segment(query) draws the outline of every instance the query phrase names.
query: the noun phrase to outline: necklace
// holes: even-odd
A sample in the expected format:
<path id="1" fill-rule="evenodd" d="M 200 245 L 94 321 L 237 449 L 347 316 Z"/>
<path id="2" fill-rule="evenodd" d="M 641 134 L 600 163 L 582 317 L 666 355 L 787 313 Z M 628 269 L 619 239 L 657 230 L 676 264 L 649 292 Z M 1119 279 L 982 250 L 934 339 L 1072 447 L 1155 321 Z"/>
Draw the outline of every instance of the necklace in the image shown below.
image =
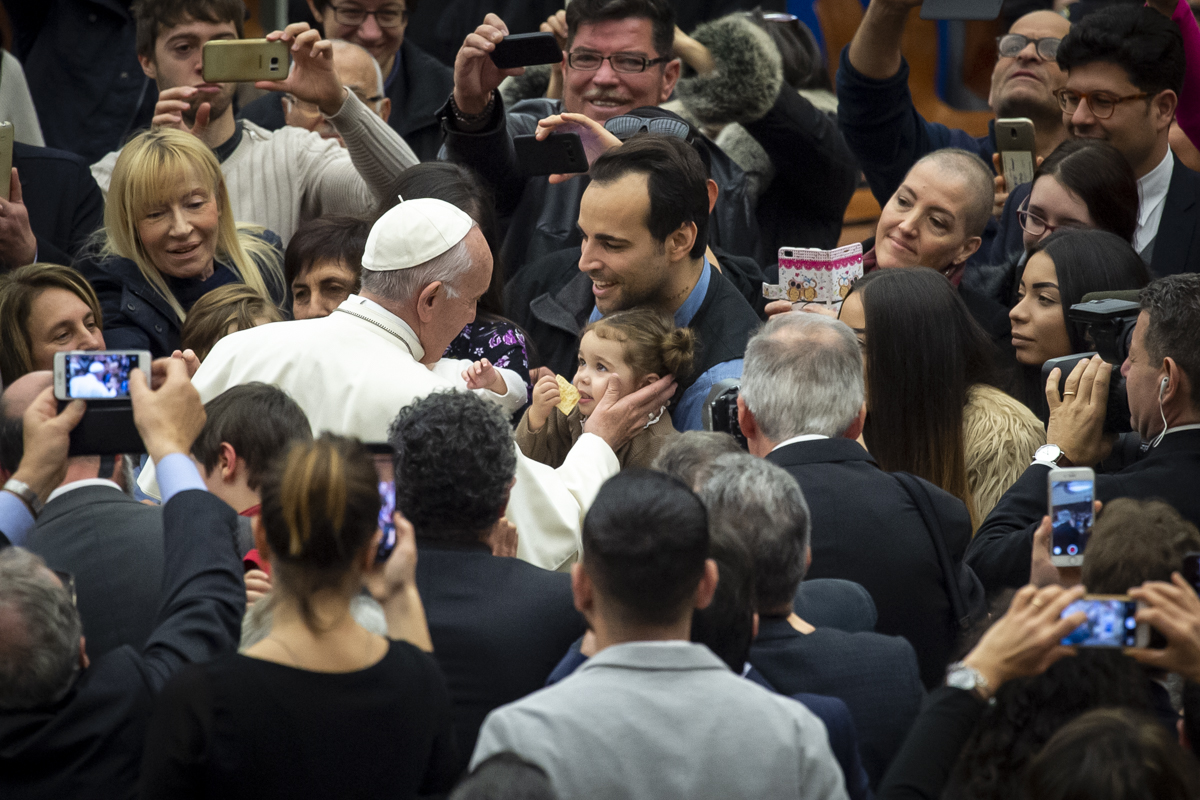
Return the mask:
<path id="1" fill-rule="evenodd" d="M 400 341 L 414 359 L 416 358 L 410 345 L 401 334 L 380 322 L 369 317 L 340 307 L 334 310 L 345 313 L 375 326 L 385 331 Z"/>

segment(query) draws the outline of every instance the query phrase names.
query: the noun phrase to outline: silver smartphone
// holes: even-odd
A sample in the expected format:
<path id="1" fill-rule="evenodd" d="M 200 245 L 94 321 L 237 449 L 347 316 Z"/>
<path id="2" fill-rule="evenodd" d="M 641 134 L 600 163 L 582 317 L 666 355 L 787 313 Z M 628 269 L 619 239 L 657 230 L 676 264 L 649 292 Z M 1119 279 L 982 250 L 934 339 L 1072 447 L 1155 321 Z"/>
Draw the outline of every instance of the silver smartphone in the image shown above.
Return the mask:
<path id="1" fill-rule="evenodd" d="M 1084 467 L 1074 468 L 1056 468 L 1049 471 L 1049 512 L 1052 527 L 1051 546 L 1051 561 L 1056 566 L 1073 567 L 1082 565 L 1087 544 L 1094 523 L 1094 470 Z"/>
<path id="2" fill-rule="evenodd" d="M 67 351 L 56 353 L 54 360 L 54 383 L 55 397 L 60 400 L 84 399 L 89 400 L 130 400 L 129 385 L 133 368 L 141 369 L 148 381 L 151 369 L 151 353 L 143 350 L 99 350 L 95 351 Z"/>
<path id="3" fill-rule="evenodd" d="M 11 178 L 14 136 L 14 129 L 11 122 L 5 121 L 0 123 L 0 196 L 9 201 L 11 194 Z"/>
<path id="4" fill-rule="evenodd" d="M 996 119 L 995 128 L 995 137 L 998 150 L 1000 154 L 1002 171 L 1009 191 L 1022 184 L 1032 182 L 1035 170 L 1035 132 L 1034 123 L 1027 118 Z"/>
<path id="5" fill-rule="evenodd" d="M 1149 625 L 1137 622 L 1136 614 L 1142 604 L 1126 595 L 1086 595 L 1066 607 L 1061 616 L 1065 618 L 1081 611 L 1087 615 L 1086 621 L 1060 641 L 1063 645 L 1102 648 L 1147 647 L 1150 643 L 1151 629 Z"/>

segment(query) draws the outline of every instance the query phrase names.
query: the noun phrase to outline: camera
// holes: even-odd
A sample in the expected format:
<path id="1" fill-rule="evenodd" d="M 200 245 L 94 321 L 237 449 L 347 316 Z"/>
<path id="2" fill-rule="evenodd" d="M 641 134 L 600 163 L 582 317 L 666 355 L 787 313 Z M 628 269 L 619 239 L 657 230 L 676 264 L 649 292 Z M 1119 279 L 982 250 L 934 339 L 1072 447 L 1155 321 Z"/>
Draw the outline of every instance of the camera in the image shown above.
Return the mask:
<path id="1" fill-rule="evenodd" d="M 741 447 L 748 450 L 748 441 L 740 428 L 737 404 L 740 388 L 740 379 L 731 378 L 720 381 L 714 385 L 707 396 L 702 409 L 702 422 L 704 430 L 728 433 L 733 436 Z"/>

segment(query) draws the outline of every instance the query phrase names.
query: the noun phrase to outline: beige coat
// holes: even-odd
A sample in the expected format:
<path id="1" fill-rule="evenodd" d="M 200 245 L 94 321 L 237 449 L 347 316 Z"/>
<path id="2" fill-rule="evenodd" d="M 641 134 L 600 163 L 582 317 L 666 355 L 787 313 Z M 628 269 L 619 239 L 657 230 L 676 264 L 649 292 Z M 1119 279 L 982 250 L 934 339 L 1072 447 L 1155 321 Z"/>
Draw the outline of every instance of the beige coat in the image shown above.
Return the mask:
<path id="1" fill-rule="evenodd" d="M 583 434 L 583 418 L 577 405 L 568 416 L 556 408 L 552 409 L 545 425 L 536 433 L 530 430 L 528 409 L 523 417 L 515 432 L 517 444 L 526 457 L 553 467 L 560 467 L 573 446 Z M 664 413 L 659 420 L 652 424 L 615 452 L 621 469 L 633 467 L 648 468 L 663 447 L 679 434 L 674 428 L 669 414 Z"/>

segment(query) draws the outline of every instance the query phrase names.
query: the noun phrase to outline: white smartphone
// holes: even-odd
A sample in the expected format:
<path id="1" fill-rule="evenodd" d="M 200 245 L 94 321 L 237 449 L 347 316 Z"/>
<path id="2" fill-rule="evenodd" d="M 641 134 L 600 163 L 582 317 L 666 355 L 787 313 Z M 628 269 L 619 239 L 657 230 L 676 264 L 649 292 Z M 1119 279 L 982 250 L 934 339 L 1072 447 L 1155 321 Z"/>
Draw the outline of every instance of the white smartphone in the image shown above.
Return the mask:
<path id="1" fill-rule="evenodd" d="M 0 197 L 7 201 L 11 195 L 11 175 L 13 154 L 14 130 L 11 122 L 5 121 L 0 123 Z"/>
<path id="2" fill-rule="evenodd" d="M 1150 643 L 1151 629 L 1149 625 L 1137 622 L 1135 615 L 1142 604 L 1126 595 L 1086 595 L 1066 607 L 1061 616 L 1065 618 L 1079 611 L 1086 613 L 1087 620 L 1076 629 L 1061 640 L 1062 644 L 1071 646 L 1104 648 L 1147 647 Z"/>
<path id="3" fill-rule="evenodd" d="M 1049 473 L 1049 512 L 1052 527 L 1051 550 L 1051 561 L 1056 566 L 1074 567 L 1082 565 L 1085 551 L 1094 521 L 1094 471 L 1088 467 L 1052 469 Z"/>
<path id="4" fill-rule="evenodd" d="M 55 397 L 60 400 L 84 399 L 89 400 L 130 400 L 129 384 L 131 371 L 136 368 L 141 369 L 149 379 L 151 368 L 151 354 L 146 350 L 101 350 L 97 351 L 67 351 L 56 353 L 54 360 L 54 381 Z"/>
<path id="5" fill-rule="evenodd" d="M 1001 158 L 1001 166 L 1007 187 L 1010 192 L 1017 186 L 1032 182 L 1035 170 L 1035 132 L 1034 123 L 1027 118 L 996 119 L 995 128 L 995 139 Z"/>

